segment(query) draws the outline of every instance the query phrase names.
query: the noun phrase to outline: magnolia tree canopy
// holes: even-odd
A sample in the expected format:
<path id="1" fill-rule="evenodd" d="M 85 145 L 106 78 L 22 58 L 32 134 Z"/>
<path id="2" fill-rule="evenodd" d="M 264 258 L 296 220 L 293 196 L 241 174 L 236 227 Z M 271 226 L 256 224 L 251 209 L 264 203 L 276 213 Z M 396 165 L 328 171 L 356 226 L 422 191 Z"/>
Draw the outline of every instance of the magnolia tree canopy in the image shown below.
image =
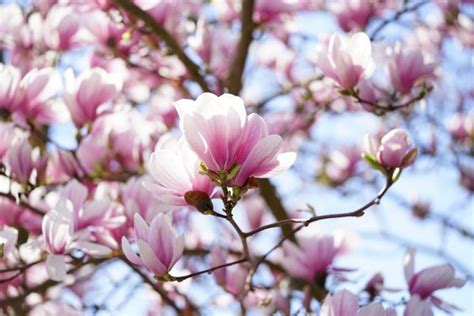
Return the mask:
<path id="1" fill-rule="evenodd" d="M 215 0 L 31 0 L 0 4 L 0 315 L 257 315 L 386 316 L 473 315 L 474 235 L 473 210 L 474 174 L 474 75 L 472 60 L 474 43 L 473 0 L 369 0 Z"/>

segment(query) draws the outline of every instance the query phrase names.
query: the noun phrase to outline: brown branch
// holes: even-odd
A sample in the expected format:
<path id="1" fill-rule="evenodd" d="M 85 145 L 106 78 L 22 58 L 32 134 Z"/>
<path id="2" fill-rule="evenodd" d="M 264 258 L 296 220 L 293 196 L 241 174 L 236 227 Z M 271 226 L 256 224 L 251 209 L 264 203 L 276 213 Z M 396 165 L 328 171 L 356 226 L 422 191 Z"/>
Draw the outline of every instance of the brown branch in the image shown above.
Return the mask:
<path id="1" fill-rule="evenodd" d="M 258 183 L 261 195 L 272 212 L 273 216 L 279 221 L 283 221 L 289 219 L 287 212 L 281 201 L 275 188 L 271 182 L 267 179 L 259 179 Z M 281 228 L 283 235 L 288 235 L 291 231 L 291 227 L 289 226 L 282 225 Z M 290 240 L 295 241 L 294 237 L 292 235 L 288 237 Z"/>
<path id="2" fill-rule="evenodd" d="M 203 91 L 209 91 L 209 87 L 203 75 L 201 75 L 201 69 L 197 64 L 193 62 L 173 36 L 151 16 L 131 1 L 127 0 L 113 0 L 116 5 L 124 10 L 132 16 L 143 21 L 148 28 L 165 42 L 166 44 L 184 65 L 190 73 L 193 80 L 197 82 Z"/>
<path id="3" fill-rule="evenodd" d="M 237 50 L 232 63 L 232 69 L 227 79 L 227 87 L 229 92 L 235 95 L 239 94 L 242 87 L 242 75 L 245 67 L 250 45 L 253 39 L 253 32 L 256 26 L 255 22 L 253 20 L 253 15 L 255 4 L 255 0 L 242 0 L 241 23 L 241 35 Z"/>
<path id="4" fill-rule="evenodd" d="M 204 274 L 209 273 L 216 270 L 230 266 L 241 263 L 245 262 L 249 259 L 245 258 L 239 259 L 239 260 L 227 263 L 217 266 L 204 270 L 186 275 L 177 277 L 173 277 L 174 281 L 182 282 L 183 281 L 189 278 L 190 278 Z"/>

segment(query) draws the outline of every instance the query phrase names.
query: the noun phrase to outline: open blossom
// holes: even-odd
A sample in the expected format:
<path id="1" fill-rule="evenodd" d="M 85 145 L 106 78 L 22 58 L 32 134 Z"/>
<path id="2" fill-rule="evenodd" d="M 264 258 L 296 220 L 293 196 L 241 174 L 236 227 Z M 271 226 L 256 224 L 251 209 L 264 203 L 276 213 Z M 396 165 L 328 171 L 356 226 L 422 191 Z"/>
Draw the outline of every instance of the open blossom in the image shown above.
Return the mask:
<path id="1" fill-rule="evenodd" d="M 375 13 L 375 1 L 365 0 L 340 0 L 331 2 L 330 8 L 335 13 L 338 23 L 344 31 L 348 32 L 356 29 L 360 30 L 364 29 L 367 25 L 370 19 Z"/>
<path id="2" fill-rule="evenodd" d="M 84 229 L 90 226 L 102 226 L 115 227 L 125 220 L 125 218 L 116 217 L 111 219 L 107 216 L 111 206 L 111 202 L 108 200 L 97 200 L 87 201 L 88 193 L 86 186 L 73 179 L 64 187 L 61 193 L 61 197 L 71 202 L 72 212 L 74 220 L 74 230 L 79 230 Z"/>
<path id="3" fill-rule="evenodd" d="M 381 304 L 371 304 L 361 308 L 359 308 L 359 304 L 358 297 L 349 291 L 344 289 L 337 292 L 333 295 L 329 295 L 325 298 L 324 302 L 321 307 L 320 316 L 396 316 L 396 313 L 394 309 L 390 308 L 386 310 Z"/>
<path id="4" fill-rule="evenodd" d="M 87 225 L 91 220 L 96 219 L 94 210 L 87 210 L 84 212 L 81 207 L 79 215 L 77 213 L 78 203 L 81 203 L 84 193 L 78 186 L 64 189 L 71 191 L 68 195 L 67 192 L 63 192 L 56 206 L 45 214 L 42 223 L 42 231 L 45 249 L 49 254 L 46 261 L 46 266 L 48 274 L 52 280 L 59 281 L 63 280 L 66 274 L 66 259 L 65 255 L 74 249 L 79 249 L 92 256 L 103 256 L 109 254 L 111 250 L 107 247 L 88 240 L 88 235 L 81 236 L 76 234 L 78 229 L 83 228 L 79 225 Z M 89 203 L 89 209 L 93 207 Z"/>
<path id="5" fill-rule="evenodd" d="M 182 255 L 184 248 L 184 235 L 178 236 L 172 226 L 171 217 L 161 212 L 154 218 L 149 226 L 139 214 L 135 214 L 134 224 L 134 228 L 139 257 L 134 251 L 131 245 L 124 235 L 122 238 L 122 249 L 125 255 L 130 262 L 136 265 L 144 266 L 158 276 L 163 276 L 167 275 L 174 265 Z"/>
<path id="6" fill-rule="evenodd" d="M 388 69 L 392 83 L 397 91 L 401 93 L 409 93 L 414 86 L 421 80 L 434 77 L 435 64 L 426 60 L 420 50 L 411 49 L 409 48 L 403 50 L 398 42 L 397 45 L 392 49 L 388 49 L 388 56 L 389 60 L 388 65 Z"/>
<path id="7" fill-rule="evenodd" d="M 321 69 L 324 74 L 332 79 L 342 88 L 348 90 L 354 88 L 363 77 L 370 75 L 373 69 L 372 48 L 369 37 L 364 33 L 356 33 L 349 39 L 337 34 L 333 34 L 330 39 L 328 45 L 318 52 L 317 59 L 317 64 Z"/>
<path id="8" fill-rule="evenodd" d="M 60 89 L 61 85 L 59 74 L 52 68 L 35 69 L 29 71 L 21 80 L 18 85 L 13 102 L 10 109 L 21 122 L 27 119 L 32 119 L 41 124 L 46 124 L 63 121 L 67 116 L 66 110 L 61 107 L 59 103 L 53 102 Z"/>
<path id="9" fill-rule="evenodd" d="M 125 214 L 130 221 L 133 222 L 134 215 L 137 213 L 141 215 L 145 219 L 147 223 L 150 223 L 153 218 L 158 214 L 158 210 L 159 202 L 156 197 L 154 197 L 151 191 L 144 189 L 144 180 L 148 178 L 147 176 L 139 178 L 130 178 L 122 189 L 121 192 L 121 198 L 122 202 L 125 207 Z"/>
<path id="10" fill-rule="evenodd" d="M 288 169 L 294 162 L 296 154 L 291 152 L 279 153 L 282 143 L 282 138 L 278 135 L 269 135 L 265 121 L 257 114 L 246 115 L 245 107 L 242 98 L 228 94 L 224 94 L 219 97 L 210 93 L 204 93 L 195 100 L 180 100 L 175 103 L 181 122 L 181 128 L 185 138 L 190 147 L 210 171 L 230 171 L 236 164 L 241 167 L 232 184 L 240 186 L 245 185 L 249 178 L 267 178 L 278 174 Z"/>
<path id="11" fill-rule="evenodd" d="M 408 249 L 404 259 L 404 269 L 405 277 L 409 287 L 409 291 L 412 297 L 418 297 L 422 300 L 427 300 L 442 309 L 452 309 L 453 306 L 443 301 L 439 298 L 433 295 L 435 291 L 448 288 L 457 287 L 462 287 L 466 282 L 466 280 L 455 277 L 455 269 L 449 264 L 445 264 L 423 269 L 415 274 L 414 269 L 414 260 L 415 250 L 411 248 Z M 411 303 L 415 305 L 421 305 L 419 304 Z"/>
<path id="12" fill-rule="evenodd" d="M 20 72 L 14 67 L 10 65 L 6 65 L 0 64 L 0 109 L 4 109 L 12 112 L 13 101 L 15 97 L 18 85 L 21 78 Z"/>
<path id="13" fill-rule="evenodd" d="M 43 32 L 44 32 L 44 40 L 51 49 L 62 51 L 66 51 L 74 47 L 78 42 L 78 35 L 80 28 L 80 21 L 77 15 L 69 8 L 57 5 L 48 10 L 47 16 L 45 20 Z"/>
<path id="14" fill-rule="evenodd" d="M 207 176 L 199 174 L 199 160 L 195 153 L 191 151 L 184 139 L 176 141 L 164 138 L 157 146 L 157 149 L 151 156 L 148 163 L 148 169 L 152 178 L 151 181 L 147 181 L 146 187 L 153 193 L 157 200 L 172 207 L 179 208 L 191 205 L 199 207 L 186 198 L 190 194 L 187 192 L 201 192 L 203 196 L 204 200 L 211 198 L 215 195 L 215 187 Z"/>
<path id="15" fill-rule="evenodd" d="M 48 274 L 53 280 L 59 281 L 64 279 L 66 272 L 65 255 L 71 248 L 74 230 L 74 222 L 71 207 L 66 204 L 71 203 L 65 199 L 61 199 L 55 208 L 51 210 L 43 217 L 42 228 L 45 248 L 49 254 L 46 263 Z"/>
<path id="16" fill-rule="evenodd" d="M 102 68 L 93 68 L 82 73 L 78 78 L 74 79 L 73 75 L 71 71 L 66 72 L 66 91 L 63 96 L 64 101 L 69 109 L 72 118 L 75 124 L 80 127 L 86 123 L 94 120 L 99 113 L 99 107 L 111 101 L 117 96 L 121 86 L 120 80 L 108 74 Z"/>
<path id="17" fill-rule="evenodd" d="M 32 174 L 35 169 L 38 177 L 45 171 L 45 167 L 47 162 L 47 156 L 45 155 L 41 156 L 40 150 L 38 147 L 32 148 L 32 147 L 27 140 L 17 142 L 9 149 L 7 159 L 8 165 L 14 177 L 17 181 L 25 183 L 29 181 Z"/>
<path id="18" fill-rule="evenodd" d="M 417 150 L 416 146 L 412 144 L 407 133 L 400 129 L 393 129 L 382 137 L 380 143 L 370 135 L 367 133 L 364 140 L 365 144 L 366 155 L 375 159 L 383 166 L 393 168 L 407 167 L 413 163 L 417 154 Z"/>
<path id="19" fill-rule="evenodd" d="M 345 246 L 343 236 L 339 234 L 332 236 L 326 236 L 319 233 L 317 235 L 298 236 L 298 246 L 292 242 L 287 241 L 283 244 L 284 256 L 282 265 L 288 273 L 295 277 L 303 279 L 312 282 L 320 278 L 324 279 L 329 273 L 337 273 L 338 269 L 333 267 L 333 262 L 336 256 L 340 254 L 345 250 Z"/>

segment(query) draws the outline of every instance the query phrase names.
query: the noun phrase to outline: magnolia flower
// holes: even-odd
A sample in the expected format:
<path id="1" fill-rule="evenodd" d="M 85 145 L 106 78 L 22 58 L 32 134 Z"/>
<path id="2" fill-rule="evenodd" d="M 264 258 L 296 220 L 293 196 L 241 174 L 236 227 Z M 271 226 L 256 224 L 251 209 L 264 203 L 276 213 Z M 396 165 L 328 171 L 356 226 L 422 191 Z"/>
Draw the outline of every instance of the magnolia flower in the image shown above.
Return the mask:
<path id="1" fill-rule="evenodd" d="M 331 2 L 330 8 L 335 14 L 337 18 L 338 23 L 344 31 L 349 32 L 355 29 L 361 30 L 366 28 L 370 18 L 375 14 L 375 6 L 372 1 L 362 0 L 340 0 Z"/>
<path id="2" fill-rule="evenodd" d="M 335 257 L 345 250 L 345 246 L 342 234 L 331 236 L 325 236 L 319 233 L 315 235 L 301 236 L 298 239 L 298 246 L 292 242 L 287 241 L 283 244 L 284 256 L 282 260 L 282 265 L 288 273 L 295 277 L 313 282 L 317 279 L 322 278 L 333 272 L 337 273 L 340 269 L 331 267 Z"/>
<path id="3" fill-rule="evenodd" d="M 158 276 L 163 276 L 167 275 L 177 261 L 182 255 L 184 248 L 184 239 L 183 235 L 178 237 L 172 226 L 171 218 L 165 214 L 161 213 L 154 217 L 149 227 L 140 214 L 136 214 L 134 220 L 134 228 L 136 240 L 138 248 L 138 256 L 134 251 L 128 240 L 123 235 L 122 240 L 122 249 L 124 254 L 130 262 L 136 265 L 144 266 Z"/>
<path id="4" fill-rule="evenodd" d="M 55 208 L 51 210 L 43 217 L 42 230 L 45 248 L 49 254 L 46 263 L 46 267 L 48 274 L 52 280 L 59 281 L 63 280 L 66 274 L 66 265 L 64 255 L 68 253 L 71 248 L 74 229 L 74 223 L 73 216 L 70 205 L 70 202 L 65 199 L 61 199 Z"/>
<path id="5" fill-rule="evenodd" d="M 333 295 L 327 295 L 321 308 L 320 316 L 396 316 L 395 310 L 391 308 L 385 310 L 382 304 L 371 304 L 359 309 L 359 304 L 358 297 L 352 293 L 344 289 L 337 292 Z"/>
<path id="6" fill-rule="evenodd" d="M 111 249 L 105 246 L 87 240 L 87 234 L 83 236 L 76 235 L 76 227 L 82 228 L 78 224 L 77 204 L 81 202 L 84 194 L 78 186 L 73 189 L 79 189 L 75 192 L 71 192 L 68 198 L 61 196 L 55 208 L 46 213 L 42 222 L 42 231 L 46 250 L 49 254 L 46 261 L 46 266 L 48 274 L 52 280 L 59 281 L 63 280 L 66 274 L 66 260 L 65 255 L 69 253 L 72 249 L 80 249 L 85 253 L 92 256 L 104 256 L 110 253 Z M 79 214 L 79 219 L 86 220 L 91 218 L 85 218 Z"/>
<path id="7" fill-rule="evenodd" d="M 332 184 L 338 185 L 343 183 L 352 176 L 355 172 L 357 163 L 360 159 L 360 152 L 357 147 L 353 147 L 346 146 L 339 149 L 334 150 L 329 153 L 328 157 L 328 161 L 325 167 L 325 172 Z"/>
<path id="8" fill-rule="evenodd" d="M 78 41 L 78 35 L 80 28 L 80 21 L 77 15 L 69 8 L 61 6 L 54 6 L 48 11 L 44 26 L 44 40 L 51 49 L 64 51 L 71 50 Z"/>
<path id="9" fill-rule="evenodd" d="M 74 229 L 77 231 L 92 226 L 101 226 L 114 227 L 119 225 L 124 222 L 125 218 L 121 217 L 110 218 L 106 215 L 110 208 L 111 204 L 110 200 L 97 200 L 87 201 L 88 191 L 86 187 L 75 179 L 72 179 L 62 190 L 61 197 L 71 202 L 72 212 L 74 220 Z"/>
<path id="10" fill-rule="evenodd" d="M 99 107 L 111 101 L 117 96 L 121 86 L 120 81 L 100 68 L 93 68 L 81 74 L 78 78 L 74 79 L 72 70 L 68 69 L 66 73 L 66 91 L 63 96 L 64 101 L 69 109 L 73 120 L 76 126 L 81 126 L 88 122 L 93 121 L 97 116 L 99 111 Z"/>
<path id="11" fill-rule="evenodd" d="M 321 69 L 324 74 L 332 79 L 342 88 L 348 90 L 354 88 L 362 77 L 370 75 L 373 69 L 372 48 L 370 40 L 365 33 L 356 33 L 349 39 L 343 37 L 337 34 L 333 34 L 330 39 L 327 47 L 323 48 L 317 55 L 317 64 Z"/>
<path id="12" fill-rule="evenodd" d="M 189 199 L 191 194 L 195 195 L 201 193 L 201 202 L 210 203 L 210 198 L 214 197 L 215 193 L 215 187 L 207 176 L 199 174 L 199 160 L 195 153 L 190 150 L 183 138 L 178 141 L 172 140 L 168 138 L 163 138 L 161 142 L 157 145 L 157 150 L 151 155 L 148 165 L 148 170 L 152 178 L 152 181 L 147 181 L 145 185 L 154 195 L 160 202 L 178 209 L 190 205 L 194 206 L 201 211 L 207 211 Z"/>
<path id="13" fill-rule="evenodd" d="M 137 213 L 145 219 L 147 223 L 150 223 L 151 221 L 158 213 L 157 207 L 159 206 L 159 202 L 156 197 L 154 197 L 151 191 L 144 189 L 144 181 L 145 177 L 141 178 L 130 178 L 122 189 L 121 192 L 121 198 L 122 202 L 125 207 L 125 214 L 130 221 L 133 222 L 134 215 Z"/>
<path id="14" fill-rule="evenodd" d="M 249 178 L 267 178 L 278 174 L 288 169 L 294 162 L 296 154 L 292 152 L 279 153 L 282 143 L 282 138 L 277 135 L 268 135 L 267 126 L 264 120 L 257 114 L 246 115 L 245 106 L 241 98 L 229 94 L 225 94 L 219 97 L 210 93 L 204 93 L 195 100 L 180 100 L 175 103 L 181 121 L 180 125 L 187 143 L 209 170 L 216 171 L 229 171 L 238 164 L 241 168 L 233 181 L 233 185 L 241 186 L 245 185 Z"/>
<path id="15" fill-rule="evenodd" d="M 392 83 L 397 91 L 401 93 L 409 93 L 416 83 L 423 79 L 433 77 L 434 75 L 435 64 L 431 62 L 426 61 L 421 51 L 412 49 L 402 49 L 399 43 L 393 49 L 389 49 L 387 53 L 389 57 L 388 69 Z"/>
<path id="16" fill-rule="evenodd" d="M 412 297 L 416 296 L 420 299 L 429 301 L 438 307 L 445 310 L 449 310 L 454 308 L 453 306 L 443 301 L 432 294 L 436 291 L 442 289 L 454 287 L 463 287 L 466 281 L 465 279 L 456 278 L 454 268 L 449 264 L 440 265 L 424 269 L 414 274 L 414 260 L 415 250 L 411 248 L 407 250 L 404 260 L 404 274 L 409 287 L 409 291 Z M 419 304 L 411 303 L 414 305 L 421 305 Z M 417 301 L 416 297 L 414 300 Z"/>
<path id="17" fill-rule="evenodd" d="M 20 81 L 16 90 L 15 97 L 10 109 L 15 115 L 18 120 L 23 121 L 29 119 L 34 119 L 37 123 L 46 124 L 64 121 L 67 117 L 67 112 L 65 108 L 63 109 L 59 103 L 54 103 L 53 100 L 58 93 L 61 86 L 61 82 L 60 77 L 56 70 L 52 68 L 44 68 L 40 69 L 33 69 L 26 74 Z"/>
<path id="18" fill-rule="evenodd" d="M 12 111 L 13 101 L 15 97 L 17 89 L 21 76 L 19 71 L 14 67 L 10 65 L 6 65 L 0 64 L 0 107 L 9 111 Z"/>
<path id="19" fill-rule="evenodd" d="M 27 140 L 23 140 L 15 143 L 12 147 L 10 147 L 7 155 L 8 165 L 15 179 L 20 182 L 25 183 L 29 182 L 31 176 L 35 169 L 38 177 L 45 169 L 47 161 L 47 155 L 41 156 L 39 147 L 36 147 L 33 149 Z"/>
<path id="20" fill-rule="evenodd" d="M 393 129 L 382 137 L 380 143 L 369 134 L 365 135 L 364 143 L 365 147 L 365 156 L 378 161 L 382 166 L 392 168 L 399 168 L 406 167 L 412 164 L 416 158 L 417 152 L 416 146 L 412 144 L 407 133 L 400 129 Z"/>

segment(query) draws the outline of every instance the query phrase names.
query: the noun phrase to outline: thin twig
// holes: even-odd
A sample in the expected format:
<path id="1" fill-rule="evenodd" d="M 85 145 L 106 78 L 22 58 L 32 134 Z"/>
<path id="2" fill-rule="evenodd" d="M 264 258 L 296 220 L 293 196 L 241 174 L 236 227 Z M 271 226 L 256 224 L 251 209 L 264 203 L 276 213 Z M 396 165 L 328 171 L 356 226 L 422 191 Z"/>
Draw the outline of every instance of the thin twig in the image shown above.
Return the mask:
<path id="1" fill-rule="evenodd" d="M 181 282 L 189 278 L 190 278 L 204 274 L 220 269 L 237 264 L 242 263 L 247 261 L 247 257 L 246 259 L 245 257 L 240 259 L 239 260 L 224 264 L 217 266 L 204 270 L 186 275 L 177 277 L 173 277 L 175 281 Z"/>

